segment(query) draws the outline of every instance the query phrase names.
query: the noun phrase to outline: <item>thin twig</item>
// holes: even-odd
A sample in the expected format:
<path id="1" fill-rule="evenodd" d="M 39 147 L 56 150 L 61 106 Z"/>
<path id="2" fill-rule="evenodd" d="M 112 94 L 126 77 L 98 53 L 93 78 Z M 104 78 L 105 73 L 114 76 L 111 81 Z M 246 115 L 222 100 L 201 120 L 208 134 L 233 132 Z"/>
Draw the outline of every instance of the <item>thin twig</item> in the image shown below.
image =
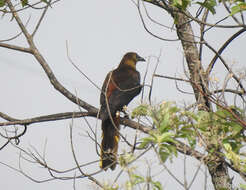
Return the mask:
<path id="1" fill-rule="evenodd" d="M 67 57 L 70 63 L 75 67 L 78 72 L 79 70 L 79 73 L 83 75 L 90 83 L 100 91 L 101 91 L 101 88 L 87 76 L 78 66 L 74 63 L 69 54 L 68 41 L 66 41 L 66 47 L 67 53 Z"/>
<path id="2" fill-rule="evenodd" d="M 218 57 L 220 59 L 223 64 L 230 74 L 232 74 L 232 76 L 236 81 L 239 85 L 243 93 L 246 93 L 246 91 L 243 86 L 242 83 L 241 83 L 239 78 L 237 77 L 226 63 L 224 59 L 221 57 L 221 53 L 222 53 L 226 46 L 229 45 L 230 41 L 229 43 L 227 40 L 228 44 L 226 43 L 227 45 L 223 44 L 223 48 L 220 48 L 220 50 L 218 52 L 211 46 L 206 42 L 203 43 L 216 54 L 214 58 L 212 60 L 208 67 L 207 72 L 206 70 L 206 75 L 208 76 L 212 70 L 213 67 Z M 246 28 L 243 30 L 246 31 Z M 230 38 L 231 40 L 233 39 L 231 38 Z"/>
<path id="3" fill-rule="evenodd" d="M 246 31 L 246 28 L 243 28 L 237 32 L 230 37 L 222 46 L 217 52 L 211 61 L 206 71 L 207 75 L 208 74 L 211 72 L 216 61 L 222 53 L 231 42 L 244 32 Z"/>
<path id="4" fill-rule="evenodd" d="M 149 93 L 148 100 L 149 98 L 149 103 L 151 106 L 151 98 L 153 86 L 154 81 L 154 77 L 157 70 L 157 68 L 160 62 L 160 59 L 162 51 L 161 49 L 158 58 L 157 56 L 157 60 L 152 76 L 151 83 Z"/>
<path id="5" fill-rule="evenodd" d="M 89 177 L 87 178 L 96 184 L 100 187 L 103 188 L 103 186 L 100 182 L 90 175 L 87 174 L 82 171 L 80 167 L 76 156 L 75 153 L 73 142 L 72 127 L 72 123 L 70 126 L 70 143 L 73 157 L 77 167 L 81 174 L 87 177 Z"/>
<path id="6" fill-rule="evenodd" d="M 40 26 L 41 23 L 44 18 L 45 15 L 49 7 L 48 5 L 50 5 L 52 1 L 53 0 L 48 0 L 50 1 L 46 3 L 49 4 L 45 7 L 43 12 L 34 30 L 32 34 L 32 36 L 33 38 L 35 34 Z"/>

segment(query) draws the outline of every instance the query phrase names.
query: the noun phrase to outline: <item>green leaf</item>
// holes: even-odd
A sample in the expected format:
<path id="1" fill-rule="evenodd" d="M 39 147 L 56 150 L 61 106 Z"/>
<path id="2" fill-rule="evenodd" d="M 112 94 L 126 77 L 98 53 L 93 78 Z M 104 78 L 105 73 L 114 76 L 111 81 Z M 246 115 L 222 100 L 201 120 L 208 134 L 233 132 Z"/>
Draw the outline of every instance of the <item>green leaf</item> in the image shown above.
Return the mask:
<path id="1" fill-rule="evenodd" d="M 137 117 L 138 116 L 144 116 L 148 115 L 148 109 L 151 109 L 147 106 L 149 105 L 145 105 L 143 104 L 135 108 L 132 112 L 131 116 L 133 119 Z"/>
<path id="2" fill-rule="evenodd" d="M 150 182 L 154 185 L 154 190 L 156 189 L 157 190 L 162 190 L 162 186 L 160 182 L 159 181 L 153 182 L 155 181 Z"/>
<path id="3" fill-rule="evenodd" d="M 170 154 L 164 151 L 162 150 L 164 149 L 160 149 L 159 154 L 161 159 L 163 163 L 166 161 Z"/>
<path id="4" fill-rule="evenodd" d="M 163 143 L 164 142 L 171 142 L 175 143 L 176 142 L 172 139 L 174 135 L 174 134 L 170 132 L 165 132 L 167 133 L 163 133 L 160 137 L 159 140 L 159 142 Z"/>
<path id="5" fill-rule="evenodd" d="M 176 113 L 180 111 L 180 109 L 175 106 L 174 106 L 170 108 L 169 111 L 171 113 Z"/>
<path id="6" fill-rule="evenodd" d="M 173 154 L 177 157 L 177 151 L 176 147 L 172 145 L 168 145 L 167 148 L 169 151 L 169 152 Z"/>
<path id="7" fill-rule="evenodd" d="M 145 181 L 144 177 L 136 175 L 137 174 L 133 174 L 132 173 L 131 178 L 133 182 L 133 185 L 136 185 L 144 182 Z"/>
<path id="8" fill-rule="evenodd" d="M 28 4 L 28 0 L 21 0 L 22 7 L 24 7 Z"/>
<path id="9" fill-rule="evenodd" d="M 241 2 L 231 8 L 231 12 L 230 16 L 231 16 L 241 11 L 245 11 L 246 9 L 246 3 L 245 2 Z"/>
<path id="10" fill-rule="evenodd" d="M 186 10 L 187 6 L 190 4 L 190 0 L 173 0 L 173 6 L 174 6 L 183 10 Z"/>
<path id="11" fill-rule="evenodd" d="M 148 144 L 153 142 L 156 140 L 152 137 L 151 136 L 143 138 L 142 137 L 142 141 L 143 141 L 139 146 L 138 148 L 142 149 L 147 147 Z"/>
<path id="12" fill-rule="evenodd" d="M 204 7 L 208 9 L 212 14 L 215 14 L 217 12 L 215 11 L 216 1 L 214 0 L 206 0 L 203 2 L 197 2 L 197 4 L 199 4 Z"/>
<path id="13" fill-rule="evenodd" d="M 168 129 L 169 124 L 170 126 L 170 114 L 168 113 L 166 113 L 162 119 L 160 126 L 160 129 L 161 133 L 166 132 Z"/>
<path id="14" fill-rule="evenodd" d="M 182 113 L 182 114 L 195 120 L 196 121 L 198 121 L 198 117 L 197 114 L 193 113 L 194 112 L 185 111 L 183 112 Z"/>
<path id="15" fill-rule="evenodd" d="M 3 7 L 5 4 L 5 0 L 0 0 L 0 7 Z"/>
<path id="16" fill-rule="evenodd" d="M 243 188 L 241 189 L 246 190 L 246 185 L 244 184 L 240 184 L 240 188 Z"/>
<path id="17" fill-rule="evenodd" d="M 233 133 L 234 136 L 241 132 L 242 128 L 242 126 L 237 123 L 234 122 L 231 124 Z"/>

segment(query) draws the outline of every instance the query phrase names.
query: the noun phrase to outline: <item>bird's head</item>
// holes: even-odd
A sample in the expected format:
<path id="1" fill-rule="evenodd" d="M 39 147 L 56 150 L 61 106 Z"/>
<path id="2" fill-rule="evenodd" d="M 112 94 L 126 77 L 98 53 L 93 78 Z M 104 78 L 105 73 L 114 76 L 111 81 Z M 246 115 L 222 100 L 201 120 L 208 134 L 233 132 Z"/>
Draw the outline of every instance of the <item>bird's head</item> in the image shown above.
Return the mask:
<path id="1" fill-rule="evenodd" d="M 138 53 L 133 52 L 129 52 L 125 54 L 121 61 L 120 65 L 127 65 L 135 69 L 136 69 L 136 63 L 140 61 L 144 61 L 146 60 L 137 54 Z"/>

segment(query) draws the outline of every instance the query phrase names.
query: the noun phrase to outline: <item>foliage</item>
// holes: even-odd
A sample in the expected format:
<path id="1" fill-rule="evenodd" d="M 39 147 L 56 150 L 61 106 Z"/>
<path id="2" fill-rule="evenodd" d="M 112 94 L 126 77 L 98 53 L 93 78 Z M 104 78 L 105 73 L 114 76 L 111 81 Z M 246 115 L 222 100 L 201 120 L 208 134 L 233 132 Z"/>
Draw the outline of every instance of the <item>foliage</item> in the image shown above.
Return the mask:
<path id="1" fill-rule="evenodd" d="M 125 185 L 127 190 L 131 190 L 134 189 L 134 186 L 146 184 L 146 185 L 150 185 L 151 187 L 151 189 L 156 190 L 162 190 L 162 186 L 160 182 L 158 181 L 152 181 L 154 180 L 150 177 L 143 177 L 145 176 L 135 174 L 133 171 L 129 171 L 131 172 L 128 172 L 129 176 L 129 180 L 125 183 L 127 184 Z"/>
<path id="2" fill-rule="evenodd" d="M 213 14 L 215 14 L 215 12 L 216 14 L 215 7 L 217 4 L 215 0 L 206 0 L 208 1 L 200 2 L 195 2 L 200 5 L 201 5 L 201 6 L 206 8 Z"/>
<path id="3" fill-rule="evenodd" d="M 216 12 L 216 5 L 222 2 L 219 0 L 216 3 L 216 0 L 206 0 L 202 1 L 180 0 L 172 0 L 171 3 L 171 5 L 183 11 L 187 9 L 189 5 L 194 4 L 198 4 L 202 7 L 206 8 L 213 14 L 217 13 Z M 231 14 L 229 15 L 233 15 L 239 12 L 244 11 L 246 10 L 246 3 L 242 0 L 234 0 L 232 1 L 226 0 L 231 3 Z M 29 5 L 30 4 L 30 0 L 19 0 L 20 4 L 21 2 L 22 7 L 25 7 Z M 5 0 L 0 0 L 0 7 L 1 7 L 5 6 L 6 2 Z M 41 0 L 41 2 L 48 4 L 49 4 L 47 0 Z M 151 2 L 150 0 L 149 2 Z"/>
<path id="4" fill-rule="evenodd" d="M 242 126 L 237 121 L 232 113 L 236 113 L 240 116 L 244 115 L 243 111 L 237 108 L 233 107 L 226 109 L 217 107 L 217 111 L 213 112 L 199 111 L 198 112 L 185 110 L 177 107 L 173 102 L 165 102 L 157 106 L 141 105 L 134 110 L 132 114 L 135 118 L 138 115 L 149 117 L 153 120 L 154 128 L 150 133 L 148 137 L 143 138 L 140 147 L 141 149 L 149 145 L 157 146 L 159 155 L 162 161 L 165 162 L 169 157 L 171 160 L 173 155 L 177 156 L 177 151 L 175 144 L 177 139 L 182 139 L 188 142 L 191 147 L 195 149 L 198 142 L 209 154 L 213 154 L 216 150 L 224 150 L 218 154 L 222 154 L 235 165 L 234 166 L 244 172 L 246 171 L 246 162 L 245 155 L 239 153 L 242 148 L 245 137 Z"/>
<path id="5" fill-rule="evenodd" d="M 157 190 L 161 190 L 163 189 L 161 183 L 158 181 L 153 180 L 151 176 L 144 176 L 140 174 L 136 173 L 136 168 L 135 166 L 129 167 L 129 164 L 135 160 L 134 154 L 126 153 L 125 153 L 121 155 L 119 159 L 119 163 L 123 170 L 123 171 L 127 173 L 129 179 L 125 181 L 124 186 L 123 188 L 119 187 L 119 185 L 115 184 L 111 184 L 105 183 L 104 185 L 104 189 L 109 190 L 117 190 L 121 189 L 130 190 L 136 189 L 134 188 L 138 186 L 145 187 L 143 186 L 148 186 L 151 188 L 149 189 Z"/>
<path id="6" fill-rule="evenodd" d="M 5 4 L 5 0 L 0 0 L 0 7 L 3 7 Z"/>
<path id="7" fill-rule="evenodd" d="M 246 190 L 246 185 L 245 184 L 241 184 L 240 186 L 241 190 Z"/>
<path id="8" fill-rule="evenodd" d="M 216 6 L 222 2 L 221 0 L 215 1 L 217 0 L 208 0 L 198 1 L 192 0 L 194 1 L 188 0 L 172 0 L 171 3 L 171 5 L 181 10 L 185 11 L 188 7 L 189 5 L 194 4 L 198 4 L 202 7 L 207 9 L 213 14 L 217 13 L 216 12 Z M 244 11 L 246 10 L 246 3 L 242 0 L 226 0 L 232 5 L 231 8 L 230 7 L 231 11 L 230 17 L 231 16 L 239 12 Z"/>
<path id="9" fill-rule="evenodd" d="M 233 15 L 239 12 L 244 11 L 246 10 L 246 3 L 242 1 L 235 1 L 235 5 L 231 8 L 231 15 Z"/>
<path id="10" fill-rule="evenodd" d="M 30 2 L 30 0 L 19 0 L 20 4 L 21 2 L 22 7 L 28 6 Z M 6 1 L 4 0 L 0 0 L 0 7 L 4 7 L 6 5 Z M 41 2 L 48 4 L 49 4 L 47 0 L 41 0 Z"/>
<path id="11" fill-rule="evenodd" d="M 185 10 L 187 7 L 191 2 L 190 0 L 173 0 L 172 3 L 172 5 L 183 10 Z"/>

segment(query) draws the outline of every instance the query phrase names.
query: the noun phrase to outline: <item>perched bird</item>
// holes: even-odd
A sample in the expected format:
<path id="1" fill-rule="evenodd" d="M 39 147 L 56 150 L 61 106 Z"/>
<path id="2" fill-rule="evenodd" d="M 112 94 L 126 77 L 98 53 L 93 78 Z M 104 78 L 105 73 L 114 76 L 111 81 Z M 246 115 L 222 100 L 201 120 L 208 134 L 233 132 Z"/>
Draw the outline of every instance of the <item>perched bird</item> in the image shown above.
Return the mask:
<path id="1" fill-rule="evenodd" d="M 139 61 L 145 61 L 145 59 L 141 57 L 136 53 L 130 52 L 125 54 L 117 68 L 108 73 L 104 82 L 103 85 L 100 97 L 100 102 L 101 106 L 100 111 L 100 116 L 102 120 L 102 133 L 101 152 L 101 156 L 100 167 L 106 171 L 109 167 L 112 170 L 114 170 L 116 166 L 118 145 L 119 139 L 119 118 L 120 120 L 119 112 L 122 111 L 123 107 L 128 105 L 131 100 L 140 93 L 142 87 L 140 83 L 140 73 L 136 69 L 136 63 Z"/>

